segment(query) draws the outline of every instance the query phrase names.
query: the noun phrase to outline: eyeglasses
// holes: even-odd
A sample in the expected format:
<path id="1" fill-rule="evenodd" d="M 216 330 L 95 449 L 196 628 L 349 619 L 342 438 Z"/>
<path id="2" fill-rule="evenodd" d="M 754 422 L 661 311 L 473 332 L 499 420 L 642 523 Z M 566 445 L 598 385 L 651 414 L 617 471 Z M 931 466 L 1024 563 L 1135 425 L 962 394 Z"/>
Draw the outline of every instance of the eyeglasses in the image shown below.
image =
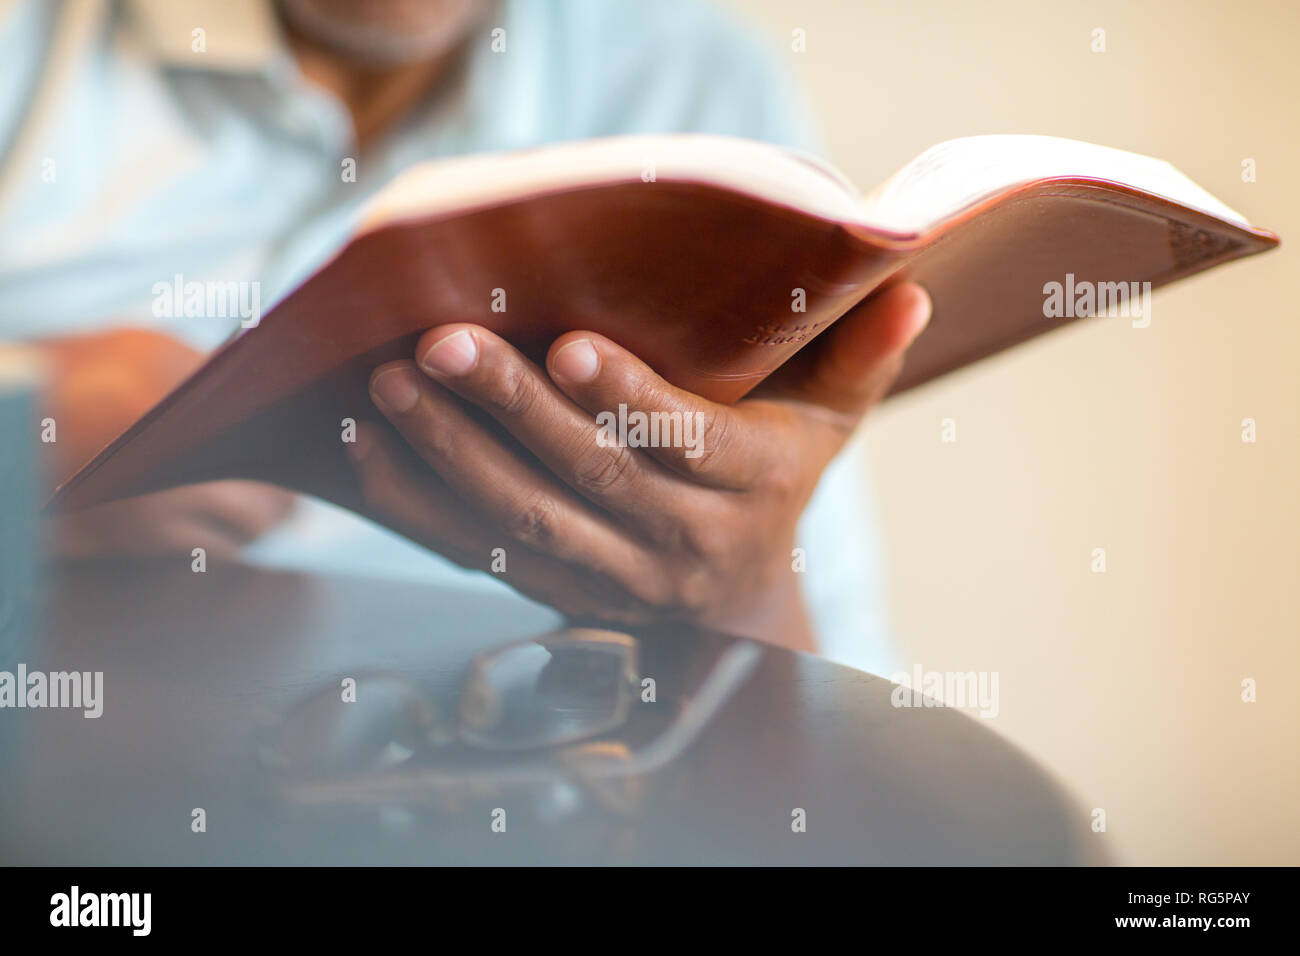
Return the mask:
<path id="1" fill-rule="evenodd" d="M 268 763 L 293 771 L 346 773 L 382 769 L 405 762 L 424 749 L 459 745 L 496 750 L 527 750 L 561 746 L 614 730 L 624 722 L 639 680 L 636 639 L 610 631 L 575 629 L 520 642 L 475 657 L 460 692 L 456 711 L 449 718 L 412 678 L 393 671 L 367 671 L 316 692 L 294 706 L 282 724 Z"/>
<path id="2" fill-rule="evenodd" d="M 702 682 L 687 697 L 665 704 L 672 717 L 657 735 L 638 747 L 618 737 L 642 691 L 639 642 L 631 636 L 611 631 L 573 628 L 476 655 L 458 692 L 455 709 L 446 717 L 435 699 L 410 677 L 391 671 L 371 671 L 319 690 L 298 702 L 282 720 L 261 754 L 281 796 L 298 805 L 403 804 L 436 800 L 450 793 L 568 781 L 582 786 L 608 809 L 628 811 L 630 801 L 607 786 L 608 781 L 640 775 L 666 764 L 687 748 L 757 665 L 762 652 L 753 642 L 734 640 L 714 660 Z"/>

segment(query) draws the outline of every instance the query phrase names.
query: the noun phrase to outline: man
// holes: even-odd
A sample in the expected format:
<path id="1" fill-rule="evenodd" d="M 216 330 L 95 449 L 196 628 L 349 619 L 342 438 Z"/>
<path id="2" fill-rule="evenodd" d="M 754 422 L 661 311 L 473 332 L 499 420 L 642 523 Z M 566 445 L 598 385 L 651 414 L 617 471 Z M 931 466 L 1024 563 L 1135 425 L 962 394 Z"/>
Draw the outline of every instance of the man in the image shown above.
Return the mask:
<path id="1" fill-rule="evenodd" d="M 234 0 L 173 4 L 156 0 L 11 0 L 0 13 L 0 54 L 7 63 L 0 114 L 0 334 L 41 342 L 53 369 L 49 414 L 61 424 L 51 471 L 61 479 L 164 394 L 230 328 L 214 320 L 153 319 L 148 290 L 174 276 L 260 283 L 266 303 L 286 293 L 345 240 L 359 205 L 394 174 L 423 158 L 630 132 L 701 131 L 808 145 L 804 117 L 755 41 L 700 2 L 396 0 Z M 353 458 L 372 510 L 407 538 L 468 568 L 485 567 L 495 546 L 510 552 L 506 584 L 562 613 L 632 624 L 654 619 L 687 621 L 808 649 L 816 646 L 872 670 L 890 669 L 859 505 L 866 489 L 845 458 L 825 471 L 867 409 L 882 395 L 929 314 L 924 291 L 900 284 L 840 321 L 752 398 L 724 409 L 673 388 L 613 342 L 592 333 L 570 333 L 553 344 L 545 368 L 533 366 L 493 333 L 453 321 L 427 332 L 411 359 L 375 370 L 371 395 L 392 428 L 361 430 Z M 179 488 L 62 519 L 56 546 L 69 554 L 232 552 L 269 564 L 396 573 L 477 588 L 502 586 L 314 501 L 291 507 L 284 492 L 242 482 Z M 604 449 L 596 442 L 595 412 L 626 402 L 631 409 L 704 413 L 705 455 L 688 460 L 669 449 Z M 480 426 L 470 407 L 488 410 L 512 438 Z M 796 573 L 795 548 L 806 554 L 807 574 Z"/>

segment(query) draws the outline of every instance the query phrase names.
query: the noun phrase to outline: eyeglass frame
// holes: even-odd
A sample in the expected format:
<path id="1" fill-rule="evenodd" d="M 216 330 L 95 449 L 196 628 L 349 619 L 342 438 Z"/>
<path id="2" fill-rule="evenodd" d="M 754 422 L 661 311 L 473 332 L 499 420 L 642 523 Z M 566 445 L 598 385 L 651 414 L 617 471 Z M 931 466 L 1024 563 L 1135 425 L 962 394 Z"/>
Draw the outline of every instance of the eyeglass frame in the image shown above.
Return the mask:
<path id="1" fill-rule="evenodd" d="M 609 809 L 628 812 L 627 802 L 610 793 L 607 783 L 654 772 L 683 754 L 757 668 L 763 656 L 762 646 L 752 640 L 734 639 L 716 658 L 702 681 L 686 699 L 666 727 L 635 752 L 620 742 L 594 739 L 601 735 L 585 734 L 573 743 L 544 745 L 533 749 L 477 748 L 483 753 L 509 753 L 522 759 L 480 767 L 409 767 L 404 759 L 401 766 L 323 780 L 300 776 L 279 781 L 276 792 L 293 804 L 307 806 L 389 804 L 425 801 L 450 789 L 530 785 L 569 782 L 583 786 Z M 488 659 L 525 645 L 541 643 L 542 638 L 530 638 L 477 654 L 470 665 L 471 674 Z M 436 713 L 436 705 L 410 678 L 395 672 L 377 672 L 394 676 L 418 691 L 414 699 Z M 290 713 L 316 698 L 320 691 L 296 703 Z M 631 642 L 635 650 L 636 639 L 616 632 L 603 632 Z M 438 750 L 439 740 L 428 738 Z M 461 682 L 462 694 L 469 679 Z M 581 644 L 581 638 L 568 643 Z"/>

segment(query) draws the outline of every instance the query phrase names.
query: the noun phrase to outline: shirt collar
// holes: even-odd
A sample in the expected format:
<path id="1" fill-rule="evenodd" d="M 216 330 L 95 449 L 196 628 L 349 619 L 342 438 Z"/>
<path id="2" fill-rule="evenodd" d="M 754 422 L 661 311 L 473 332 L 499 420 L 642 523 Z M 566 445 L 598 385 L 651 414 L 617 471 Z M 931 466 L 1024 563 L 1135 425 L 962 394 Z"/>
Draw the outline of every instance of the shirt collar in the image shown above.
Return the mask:
<path id="1" fill-rule="evenodd" d="M 270 0 L 187 0 L 183 4 L 170 0 L 125 0 L 129 26 L 143 47 L 163 65 L 173 68 L 241 73 L 266 71 L 283 55 L 284 40 Z M 194 49 L 201 35 L 202 52 Z"/>

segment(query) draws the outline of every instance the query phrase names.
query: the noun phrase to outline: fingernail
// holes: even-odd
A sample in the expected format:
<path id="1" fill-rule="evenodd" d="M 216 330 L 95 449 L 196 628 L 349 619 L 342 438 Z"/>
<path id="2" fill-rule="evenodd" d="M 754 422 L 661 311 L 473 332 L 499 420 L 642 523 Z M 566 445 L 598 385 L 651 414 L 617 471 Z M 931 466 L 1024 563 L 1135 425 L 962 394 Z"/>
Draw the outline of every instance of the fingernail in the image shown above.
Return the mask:
<path id="1" fill-rule="evenodd" d="M 408 366 L 400 366 L 382 372 L 371 382 L 371 391 L 378 404 L 396 413 L 405 413 L 414 408 L 420 398 L 420 387 L 416 371 Z"/>
<path id="2" fill-rule="evenodd" d="M 468 330 L 461 330 L 445 337 L 437 342 L 426 351 L 420 362 L 422 368 L 431 373 L 452 376 L 459 376 L 468 373 L 475 365 L 478 355 L 476 341 Z"/>
<path id="3" fill-rule="evenodd" d="M 585 383 L 594 379 L 600 368 L 599 354 L 589 340 L 582 339 L 565 344 L 555 355 L 552 361 L 552 369 L 561 378 L 576 383 Z"/>

